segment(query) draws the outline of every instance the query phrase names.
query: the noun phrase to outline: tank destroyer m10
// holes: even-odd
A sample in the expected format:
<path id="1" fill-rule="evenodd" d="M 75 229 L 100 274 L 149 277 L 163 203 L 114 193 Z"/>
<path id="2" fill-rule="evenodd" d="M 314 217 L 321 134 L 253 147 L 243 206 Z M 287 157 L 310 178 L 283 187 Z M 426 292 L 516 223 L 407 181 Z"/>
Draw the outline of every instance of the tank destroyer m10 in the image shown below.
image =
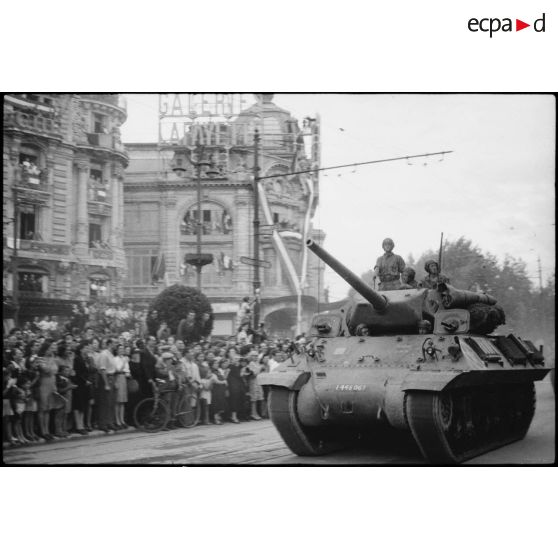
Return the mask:
<path id="1" fill-rule="evenodd" d="M 310 331 L 311 340 L 298 355 L 293 355 L 272 373 L 259 375 L 258 381 L 270 388 L 269 403 L 270 416 L 281 437 L 293 452 L 302 456 L 322 455 L 350 445 L 378 425 L 401 430 L 410 430 L 424 457 L 431 463 L 459 463 L 503 445 L 522 439 L 528 431 L 535 409 L 534 381 L 542 380 L 547 372 L 542 353 L 529 341 L 514 335 L 490 335 L 505 319 L 504 312 L 489 295 L 456 289 L 442 282 L 436 289 L 411 289 L 377 292 L 310 239 L 306 245 L 358 292 L 356 299 L 337 311 L 314 315 Z"/>

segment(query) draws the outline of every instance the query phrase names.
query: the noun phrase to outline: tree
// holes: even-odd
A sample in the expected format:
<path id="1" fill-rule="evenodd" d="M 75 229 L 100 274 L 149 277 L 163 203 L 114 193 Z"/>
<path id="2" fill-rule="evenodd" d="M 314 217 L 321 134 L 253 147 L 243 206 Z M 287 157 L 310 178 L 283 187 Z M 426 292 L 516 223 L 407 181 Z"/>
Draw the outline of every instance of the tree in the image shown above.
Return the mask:
<path id="1" fill-rule="evenodd" d="M 525 262 L 506 254 L 503 263 L 499 264 L 496 257 L 489 253 L 485 254 L 469 240 L 462 237 L 456 241 L 444 243 L 443 249 L 442 270 L 443 274 L 449 277 L 451 284 L 457 288 L 485 292 L 495 297 L 506 313 L 506 329 L 515 331 L 522 335 L 527 335 L 534 338 L 540 336 L 549 337 L 550 325 L 554 318 L 554 288 L 551 280 L 547 289 L 543 289 L 543 293 L 536 292 L 528 276 Z M 438 260 L 438 251 L 429 250 L 418 259 L 416 269 L 419 280 L 426 275 L 423 264 L 429 259 Z"/>
<path id="2" fill-rule="evenodd" d="M 201 292 L 195 288 L 182 285 L 173 285 L 161 292 L 151 303 L 148 311 L 147 326 L 151 335 L 155 335 L 161 324 L 165 321 L 172 334 L 176 334 L 180 321 L 192 316 L 193 326 L 188 328 L 187 341 L 196 341 L 210 334 L 212 330 L 214 318 L 211 305 L 207 297 Z"/>

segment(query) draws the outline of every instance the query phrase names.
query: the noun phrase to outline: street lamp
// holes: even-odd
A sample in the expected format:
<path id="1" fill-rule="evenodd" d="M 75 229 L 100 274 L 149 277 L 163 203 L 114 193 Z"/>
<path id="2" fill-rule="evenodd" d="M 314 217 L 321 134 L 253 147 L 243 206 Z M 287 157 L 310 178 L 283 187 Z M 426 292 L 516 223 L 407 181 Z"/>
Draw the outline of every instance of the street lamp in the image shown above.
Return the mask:
<path id="1" fill-rule="evenodd" d="M 17 185 L 12 182 L 14 212 L 13 217 L 13 223 L 14 227 L 13 232 L 13 249 L 12 256 L 13 260 L 12 265 L 12 297 L 14 308 L 14 326 L 17 327 L 19 320 L 19 290 L 18 258 L 17 248 L 18 238 L 18 210 Z"/>
<path id="2" fill-rule="evenodd" d="M 210 264 L 213 260 L 213 254 L 204 254 L 201 252 L 202 242 L 202 212 L 201 208 L 202 194 L 202 184 L 201 179 L 202 167 L 208 167 L 206 174 L 209 178 L 213 178 L 219 174 L 211 162 L 202 160 L 203 154 L 203 147 L 198 142 L 196 149 L 198 156 L 196 160 L 192 159 L 188 154 L 186 156 L 190 164 L 196 168 L 197 196 L 197 222 L 196 224 L 197 238 L 196 254 L 186 254 L 184 259 L 185 263 L 192 265 L 196 268 L 197 278 L 197 289 L 201 291 L 201 271 L 203 266 Z M 187 169 L 176 165 L 172 170 L 178 174 L 183 174 Z"/>

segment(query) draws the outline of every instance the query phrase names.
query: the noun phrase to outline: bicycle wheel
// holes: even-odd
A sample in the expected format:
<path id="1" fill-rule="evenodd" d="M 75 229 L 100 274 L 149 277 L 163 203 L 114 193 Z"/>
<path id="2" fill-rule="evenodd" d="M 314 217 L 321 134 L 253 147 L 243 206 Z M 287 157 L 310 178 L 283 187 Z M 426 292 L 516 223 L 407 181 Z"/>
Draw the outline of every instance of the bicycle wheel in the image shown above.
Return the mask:
<path id="1" fill-rule="evenodd" d="M 170 412 L 166 403 L 162 399 L 148 398 L 139 402 L 134 411 L 134 421 L 138 429 L 148 432 L 157 432 L 165 428 L 170 418 Z"/>
<path id="2" fill-rule="evenodd" d="M 185 428 L 190 428 L 194 426 L 198 423 L 200 415 L 200 410 L 197 404 L 197 396 L 190 394 L 186 394 L 181 397 L 178 403 L 176 417 L 180 425 Z"/>

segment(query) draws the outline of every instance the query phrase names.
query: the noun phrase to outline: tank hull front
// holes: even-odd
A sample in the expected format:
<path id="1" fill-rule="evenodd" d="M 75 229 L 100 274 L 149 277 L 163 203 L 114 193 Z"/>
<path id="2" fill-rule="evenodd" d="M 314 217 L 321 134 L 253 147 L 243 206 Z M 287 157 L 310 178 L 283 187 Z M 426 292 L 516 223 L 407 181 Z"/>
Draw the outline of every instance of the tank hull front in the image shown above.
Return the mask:
<path id="1" fill-rule="evenodd" d="M 529 361 L 513 363 L 497 350 L 497 339 L 474 335 L 450 336 L 406 335 L 408 336 L 316 338 L 309 353 L 290 359 L 273 373 L 260 375 L 259 381 L 274 391 L 281 390 L 283 405 L 289 412 L 271 413 L 272 421 L 295 454 L 300 444 L 287 441 L 291 435 L 302 436 L 303 446 L 307 446 L 305 437 L 314 440 L 311 445 L 316 452 L 336 445 L 329 442 L 352 438 L 352 434 L 360 435 L 380 425 L 402 430 L 410 430 L 426 458 L 433 462 L 446 463 L 459 462 L 525 436 L 534 412 L 533 382 L 542 379 L 549 369 Z M 333 438 L 328 437 L 328 432 L 336 432 Z"/>

